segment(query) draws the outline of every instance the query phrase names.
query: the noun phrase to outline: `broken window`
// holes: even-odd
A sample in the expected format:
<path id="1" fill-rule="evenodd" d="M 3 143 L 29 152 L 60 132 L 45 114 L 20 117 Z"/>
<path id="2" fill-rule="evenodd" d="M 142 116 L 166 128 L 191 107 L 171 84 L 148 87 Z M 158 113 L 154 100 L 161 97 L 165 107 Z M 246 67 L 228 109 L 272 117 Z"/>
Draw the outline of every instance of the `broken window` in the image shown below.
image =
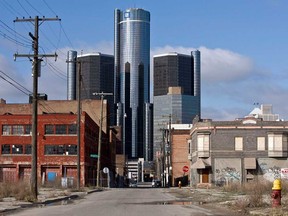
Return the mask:
<path id="1" fill-rule="evenodd" d="M 14 144 L 16 145 L 12 145 L 12 154 L 23 154 L 23 146 L 22 145 Z"/>
<path id="2" fill-rule="evenodd" d="M 1 150 L 2 154 L 10 154 L 10 145 L 9 144 L 6 144 L 2 145 L 2 146 Z"/>

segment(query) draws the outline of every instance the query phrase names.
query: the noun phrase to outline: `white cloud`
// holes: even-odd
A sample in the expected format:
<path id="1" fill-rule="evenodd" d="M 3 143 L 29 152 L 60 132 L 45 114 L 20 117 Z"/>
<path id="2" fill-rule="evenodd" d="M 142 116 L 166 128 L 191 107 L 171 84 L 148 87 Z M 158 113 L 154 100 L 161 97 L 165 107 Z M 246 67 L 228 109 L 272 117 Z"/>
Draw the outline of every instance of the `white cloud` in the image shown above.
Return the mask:
<path id="1" fill-rule="evenodd" d="M 252 59 L 238 53 L 223 49 L 210 49 L 206 47 L 192 48 L 194 47 L 179 47 L 166 46 L 164 47 L 156 47 L 151 49 L 151 64 L 153 64 L 153 55 L 174 52 L 190 55 L 191 51 L 198 49 L 201 51 L 201 66 L 202 118 L 211 118 L 214 120 L 232 120 L 247 115 L 253 108 L 253 103 L 257 102 L 261 104 L 272 104 L 275 113 L 279 113 L 281 118 L 288 119 L 288 108 L 286 100 L 288 92 L 286 71 L 276 77 L 269 69 L 261 70 L 257 69 Z M 67 72 L 66 59 L 68 50 L 73 50 L 69 47 L 65 47 L 57 51 L 59 57 L 55 63 L 53 58 L 49 58 L 49 63 L 55 68 L 53 69 L 43 61 L 42 68 L 42 75 L 39 79 L 39 93 L 46 93 L 49 100 L 58 99 L 66 99 L 67 95 L 67 80 L 66 76 Z M 0 69 L 3 70 L 23 85 L 32 90 L 31 66 L 31 62 L 26 62 L 25 67 L 21 67 L 19 62 L 13 63 L 13 58 L 7 59 L 0 55 Z M 0 97 L 6 99 L 8 103 L 13 102 L 28 102 L 28 97 L 4 81 L 0 79 Z M 92 45 L 82 43 L 77 45 L 76 52 L 84 54 L 94 52 L 100 52 L 106 54 L 113 54 L 113 42 L 103 42 Z"/>
<path id="2" fill-rule="evenodd" d="M 164 53 L 175 52 L 190 55 L 191 51 L 198 49 L 201 51 L 201 76 L 202 118 L 211 118 L 215 120 L 231 120 L 243 117 L 249 113 L 253 108 L 253 103 L 257 102 L 261 104 L 272 104 L 276 113 L 280 114 L 280 117 L 288 119 L 288 107 L 285 101 L 288 93 L 288 89 L 283 86 L 283 82 L 287 83 L 288 79 L 284 72 L 281 79 L 277 79 L 275 74 L 267 69 L 263 70 L 256 67 L 253 60 L 248 57 L 232 51 L 218 48 L 216 49 L 210 49 L 206 47 L 192 48 L 194 47 L 179 47 L 165 46 L 152 49 L 151 56 Z"/>
<path id="3" fill-rule="evenodd" d="M 237 80 L 238 81 L 251 73 L 253 69 L 253 64 L 252 60 L 247 57 L 231 51 L 218 48 L 216 49 L 211 49 L 204 47 L 195 48 L 191 47 L 184 47 L 180 46 L 176 47 L 166 46 L 164 47 L 159 47 L 152 49 L 151 56 L 172 52 L 176 52 L 178 53 L 190 55 L 192 50 L 200 50 L 201 54 L 201 71 L 202 81 L 212 83 L 222 82 L 233 81 Z"/>

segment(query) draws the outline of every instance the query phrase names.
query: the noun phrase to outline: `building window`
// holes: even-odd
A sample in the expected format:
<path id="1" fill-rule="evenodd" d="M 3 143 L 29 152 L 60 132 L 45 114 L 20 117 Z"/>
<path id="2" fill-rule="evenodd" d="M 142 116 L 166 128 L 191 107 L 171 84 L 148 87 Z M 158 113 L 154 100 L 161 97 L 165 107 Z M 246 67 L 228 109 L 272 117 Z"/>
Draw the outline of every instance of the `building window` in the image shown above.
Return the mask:
<path id="1" fill-rule="evenodd" d="M 235 151 L 243 151 L 243 137 L 235 137 Z"/>
<path id="2" fill-rule="evenodd" d="M 54 134 L 54 126 L 52 125 L 45 125 L 45 134 Z"/>
<path id="3" fill-rule="evenodd" d="M 13 125 L 12 128 L 12 134 L 15 135 L 20 135 L 24 134 L 24 126 L 22 125 Z"/>
<path id="4" fill-rule="evenodd" d="M 12 154 L 23 154 L 23 146 L 21 145 L 12 145 Z"/>
<path id="5" fill-rule="evenodd" d="M 271 151 L 282 151 L 282 134 L 269 134 L 268 137 L 268 150 Z"/>
<path id="6" fill-rule="evenodd" d="M 19 135 L 30 134 L 31 130 L 31 125 L 3 125 L 2 130 L 2 135 Z"/>
<path id="7" fill-rule="evenodd" d="M 69 145 L 68 145 L 66 149 L 69 155 L 77 155 L 77 145 L 71 145 L 73 144 Z"/>
<path id="8" fill-rule="evenodd" d="M 31 134 L 32 132 L 32 125 L 25 125 L 24 130 L 24 134 Z"/>
<path id="9" fill-rule="evenodd" d="M 188 140 L 188 154 L 191 154 L 191 140 Z"/>
<path id="10" fill-rule="evenodd" d="M 3 125 L 2 130 L 2 135 L 11 135 L 12 134 L 12 130 L 10 129 L 12 129 L 11 125 Z"/>
<path id="11" fill-rule="evenodd" d="M 10 145 L 8 144 L 4 144 L 3 146 L 2 144 L 1 150 L 2 154 L 10 154 Z"/>
<path id="12" fill-rule="evenodd" d="M 2 154 L 12 154 L 16 155 L 19 154 L 31 154 L 31 145 L 12 144 L 5 144 L 1 146 L 2 152 Z"/>
<path id="13" fill-rule="evenodd" d="M 45 125 L 45 134 L 48 135 L 56 134 L 59 135 L 72 134 L 76 134 L 77 132 L 77 125 L 75 124 L 68 125 L 62 124 L 60 125 Z"/>
<path id="14" fill-rule="evenodd" d="M 32 152 L 32 145 L 25 145 L 25 154 L 31 154 Z"/>
<path id="15" fill-rule="evenodd" d="M 55 134 L 67 134 L 67 125 L 55 125 Z"/>
<path id="16" fill-rule="evenodd" d="M 197 145 L 198 157 L 209 157 L 210 155 L 210 134 L 198 134 L 197 137 Z"/>
<path id="17" fill-rule="evenodd" d="M 265 151 L 265 137 L 257 137 L 257 150 L 260 151 Z"/>
<path id="18" fill-rule="evenodd" d="M 68 134 L 76 134 L 77 132 L 77 125 L 75 124 L 71 124 L 73 125 L 69 125 L 68 128 Z"/>
<path id="19" fill-rule="evenodd" d="M 197 141 L 198 146 L 196 147 L 198 147 L 198 151 L 209 151 L 209 135 L 207 134 L 208 135 L 204 134 L 199 135 L 197 136 L 198 142 Z"/>
<path id="20" fill-rule="evenodd" d="M 65 144 L 63 145 L 45 145 L 44 150 L 44 154 L 47 155 L 76 155 L 77 153 L 77 145 L 73 144 Z"/>

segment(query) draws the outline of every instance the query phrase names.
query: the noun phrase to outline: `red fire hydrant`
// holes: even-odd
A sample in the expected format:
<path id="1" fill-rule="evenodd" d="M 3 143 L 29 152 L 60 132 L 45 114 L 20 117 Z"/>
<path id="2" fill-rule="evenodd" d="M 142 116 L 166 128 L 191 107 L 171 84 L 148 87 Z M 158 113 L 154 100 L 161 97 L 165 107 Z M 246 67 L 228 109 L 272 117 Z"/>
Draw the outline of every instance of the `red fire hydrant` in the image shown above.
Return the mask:
<path id="1" fill-rule="evenodd" d="M 281 189 L 282 191 L 281 184 L 281 180 L 277 179 L 275 181 L 274 179 L 273 185 L 271 197 L 272 197 L 272 208 L 281 206 Z"/>

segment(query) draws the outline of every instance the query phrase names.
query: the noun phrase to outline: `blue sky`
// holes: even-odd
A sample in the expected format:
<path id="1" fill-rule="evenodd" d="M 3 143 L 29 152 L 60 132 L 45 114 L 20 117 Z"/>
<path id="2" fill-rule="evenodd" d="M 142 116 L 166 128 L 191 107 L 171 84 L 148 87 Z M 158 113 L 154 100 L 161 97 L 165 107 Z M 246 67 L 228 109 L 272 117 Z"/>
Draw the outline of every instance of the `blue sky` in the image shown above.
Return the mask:
<path id="1" fill-rule="evenodd" d="M 253 103 L 266 104 L 272 104 L 274 113 L 279 113 L 281 118 L 288 119 L 288 67 L 287 63 L 288 37 L 287 23 L 288 19 L 288 1 L 284 0 L 181 0 L 177 1 L 167 0 L 154 1 L 150 0 L 109 0 L 103 1 L 81 0 L 0 0 L 0 63 L 0 70 L 32 91 L 31 68 L 30 60 L 23 58 L 18 58 L 14 63 L 13 58 L 13 53 L 32 53 L 31 48 L 17 45 L 13 41 L 6 39 L 9 35 L 14 40 L 25 43 L 30 40 L 28 32 L 34 32 L 32 23 L 12 22 L 18 17 L 38 16 L 53 17 L 57 14 L 62 21 L 45 22 L 40 25 L 40 52 L 48 54 L 56 52 L 60 56 L 55 63 L 53 59 L 44 59 L 42 66 L 42 75 L 39 79 L 39 92 L 47 93 L 49 99 L 66 99 L 66 52 L 71 49 L 84 53 L 97 52 L 113 54 L 114 28 L 113 30 L 114 8 L 124 9 L 134 7 L 142 8 L 151 12 L 151 56 L 162 53 L 175 52 L 189 54 L 191 50 L 197 49 L 201 50 L 202 84 L 202 117 L 217 120 L 230 120 L 247 115 L 254 107 Z M 27 96 L 0 78 L 0 98 L 4 98 L 8 103 L 27 102 Z M 25 37 L 19 36 L 15 31 Z"/>

